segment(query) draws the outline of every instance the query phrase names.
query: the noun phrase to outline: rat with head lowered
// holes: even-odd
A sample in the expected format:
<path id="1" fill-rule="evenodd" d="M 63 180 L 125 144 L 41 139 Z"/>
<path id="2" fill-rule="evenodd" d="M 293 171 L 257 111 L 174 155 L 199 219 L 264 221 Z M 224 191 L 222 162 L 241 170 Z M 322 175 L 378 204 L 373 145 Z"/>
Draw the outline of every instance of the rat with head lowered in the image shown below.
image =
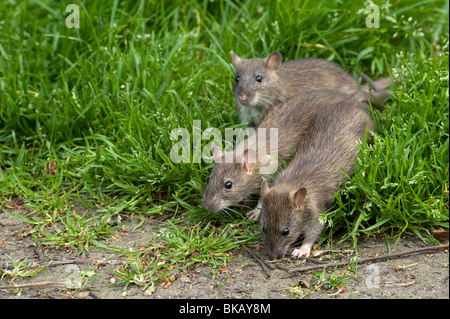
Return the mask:
<path id="1" fill-rule="evenodd" d="M 289 100 L 303 91 L 321 89 L 339 90 L 350 95 L 355 95 L 355 99 L 364 102 L 370 101 L 376 107 L 382 103 L 377 98 L 387 99 L 386 90 L 380 94 L 376 92 L 369 93 L 361 89 L 356 79 L 335 63 L 315 58 L 308 58 L 292 60 L 283 63 L 282 53 L 274 52 L 267 58 L 242 59 L 231 50 L 232 61 L 236 72 L 233 87 L 239 119 L 242 124 L 248 122 L 250 126 L 258 126 L 266 111 L 272 107 L 277 106 Z"/>
<path id="2" fill-rule="evenodd" d="M 269 110 L 253 135 L 238 144 L 234 150 L 224 152 L 213 146 L 213 155 L 216 162 L 212 170 L 203 195 L 203 208 L 213 212 L 218 212 L 235 205 L 246 199 L 253 194 L 257 194 L 262 180 L 260 176 L 267 176 L 271 174 L 262 174 L 263 165 L 259 159 L 261 156 L 259 147 L 249 147 L 254 145 L 255 141 L 259 141 L 261 129 L 277 129 L 277 154 L 272 154 L 275 160 L 289 161 L 296 150 L 302 135 L 306 133 L 317 108 L 324 103 L 319 95 L 302 93 L 276 109 Z M 260 206 L 246 214 L 252 219 L 256 219 L 260 212 Z M 266 143 L 265 155 L 270 155 L 270 143 Z M 226 161 L 227 156 L 233 158 L 231 162 Z"/>
<path id="3" fill-rule="evenodd" d="M 269 187 L 268 182 L 264 181 L 261 186 L 262 206 L 260 225 L 261 236 L 267 247 L 269 259 L 283 258 L 289 248 L 302 234 L 304 239 L 301 247 L 293 250 L 292 257 L 309 257 L 312 246 L 319 236 L 323 227 L 319 220 L 320 214 L 328 209 L 332 202 L 335 192 L 339 190 L 341 183 L 347 179 L 343 171 L 350 175 L 352 174 L 355 160 L 359 152 L 358 143 L 371 136 L 367 130 L 375 131 L 374 123 L 371 115 L 353 100 L 338 92 L 326 91 L 316 91 L 326 102 L 322 109 L 317 110 L 317 114 L 298 146 L 296 154 L 287 167 L 278 174 Z"/>
<path id="4" fill-rule="evenodd" d="M 298 146 L 305 138 L 311 134 L 311 125 L 316 125 L 315 119 L 323 116 L 323 113 L 329 114 L 339 121 L 341 108 L 333 109 L 343 104 L 357 116 L 365 116 L 366 104 L 352 100 L 345 94 L 338 91 L 324 90 L 300 92 L 297 96 L 278 107 L 269 110 L 256 130 L 255 139 L 258 140 L 260 128 L 276 128 L 278 132 L 278 153 L 275 158 L 288 162 L 292 159 L 292 155 L 298 152 Z M 226 152 L 215 149 L 214 154 L 216 162 L 212 170 L 203 195 L 203 208 L 213 212 L 218 212 L 238 204 L 253 194 L 257 193 L 262 181 L 262 176 L 268 177 L 272 174 L 261 174 L 261 164 L 258 160 L 261 154 L 254 154 L 255 162 L 249 162 L 249 154 L 245 145 L 246 140 L 235 148 L 231 157 L 238 159 L 231 163 L 225 163 Z M 247 213 L 250 219 L 257 219 L 260 213 L 261 201 L 256 208 Z"/>

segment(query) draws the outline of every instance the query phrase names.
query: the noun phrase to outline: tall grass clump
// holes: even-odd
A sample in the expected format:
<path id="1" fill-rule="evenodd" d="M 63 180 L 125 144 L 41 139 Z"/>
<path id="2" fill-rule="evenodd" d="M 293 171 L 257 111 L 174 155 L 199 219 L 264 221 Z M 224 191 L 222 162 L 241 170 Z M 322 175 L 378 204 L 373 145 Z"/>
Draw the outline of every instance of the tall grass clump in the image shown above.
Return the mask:
<path id="1" fill-rule="evenodd" d="M 74 205 L 81 203 L 90 214 L 103 213 L 106 220 L 125 211 L 142 215 L 169 212 L 209 217 L 201 207 L 201 194 L 212 164 L 191 162 L 174 164 L 168 155 L 176 140 L 171 139 L 172 130 L 185 127 L 192 135 L 194 120 L 201 120 L 201 130 L 214 126 L 223 132 L 226 127 L 238 126 L 232 91 L 233 72 L 229 52 L 233 50 L 243 57 L 267 56 L 273 51 L 281 51 L 285 60 L 301 57 L 318 57 L 336 62 L 356 77 L 360 71 L 375 79 L 388 75 L 399 78 L 384 112 L 375 112 L 377 131 L 374 145 L 363 145 L 352 177 L 336 195 L 336 203 L 324 216 L 333 229 L 347 229 L 344 237 L 381 232 L 394 236 L 408 231 L 417 234 L 448 225 L 448 4 L 445 0 L 380 2 L 380 28 L 366 28 L 368 2 L 360 1 L 130 1 L 73 1 L 80 8 L 80 28 L 67 28 L 65 2 L 37 0 L 0 3 L 0 208 L 13 199 L 21 199 L 30 210 L 26 220 L 40 227 L 63 218 Z"/>

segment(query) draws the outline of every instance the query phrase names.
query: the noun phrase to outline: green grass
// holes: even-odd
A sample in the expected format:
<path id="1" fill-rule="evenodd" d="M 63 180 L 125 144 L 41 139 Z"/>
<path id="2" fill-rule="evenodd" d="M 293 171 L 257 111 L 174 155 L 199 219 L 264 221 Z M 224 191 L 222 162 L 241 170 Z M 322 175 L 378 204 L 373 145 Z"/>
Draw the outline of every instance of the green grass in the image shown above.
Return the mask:
<path id="1" fill-rule="evenodd" d="M 216 268 L 227 263 L 227 252 L 239 247 L 228 231 L 231 227 L 242 242 L 255 243 L 258 239 L 256 225 L 242 220 L 242 216 L 218 217 L 205 213 L 201 207 L 201 194 L 212 164 L 198 163 L 173 164 L 168 154 L 175 141 L 170 139 L 171 130 L 180 127 L 192 131 L 193 120 L 201 120 L 202 128 L 215 127 L 222 131 L 238 123 L 231 89 L 233 74 L 229 53 L 231 49 L 243 57 L 266 56 L 278 49 L 287 60 L 299 57 L 319 57 L 337 62 L 354 75 L 364 72 L 374 79 L 391 74 L 405 76 L 396 86 L 384 113 L 375 113 L 378 134 L 374 146 L 363 145 L 353 176 L 336 195 L 336 203 L 324 218 L 331 227 L 323 235 L 331 239 L 337 230 L 344 230 L 344 239 L 383 233 L 390 238 L 411 232 L 430 242 L 429 230 L 441 227 L 448 228 L 449 141 L 448 96 L 448 1 L 401 1 L 380 3 L 380 29 L 366 29 L 366 4 L 362 1 L 238 1 L 97 1 L 73 1 L 80 6 L 80 30 L 65 27 L 65 3 L 41 0 L 0 1 L 0 208 L 6 207 L 11 199 L 20 197 L 31 212 L 17 216 L 34 226 L 29 234 L 49 247 L 70 246 L 80 252 L 97 247 L 113 249 L 104 241 L 120 225 L 123 213 L 138 215 L 142 219 L 150 215 L 171 212 L 185 217 L 184 224 L 170 223 L 158 254 L 149 248 L 133 255 L 127 266 L 118 271 L 124 285 L 137 282 L 147 288 L 170 273 L 168 266 L 187 267 L 201 259 Z M 171 263 L 158 264 L 159 258 L 172 259 Z"/>
<path id="2" fill-rule="evenodd" d="M 304 280 L 303 279 L 290 287 L 279 289 L 282 290 L 288 290 L 291 294 L 291 298 L 298 298 L 302 299 L 313 293 L 317 291 L 326 291 L 327 295 L 324 296 L 333 296 L 338 294 L 344 291 L 346 289 L 343 286 L 350 284 L 349 279 L 357 277 L 355 273 L 355 275 L 350 274 L 350 272 L 346 270 L 340 270 L 338 273 L 338 269 L 339 268 L 335 267 L 333 272 L 329 271 L 327 271 L 326 266 L 320 273 L 316 271 L 311 271 L 313 279 L 308 281 Z"/>

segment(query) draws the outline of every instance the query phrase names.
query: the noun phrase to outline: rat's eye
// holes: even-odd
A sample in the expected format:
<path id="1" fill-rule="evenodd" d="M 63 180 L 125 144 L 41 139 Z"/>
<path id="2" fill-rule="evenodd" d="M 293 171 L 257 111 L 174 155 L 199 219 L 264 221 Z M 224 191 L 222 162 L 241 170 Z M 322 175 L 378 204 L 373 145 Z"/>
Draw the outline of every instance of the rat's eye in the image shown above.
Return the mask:
<path id="1" fill-rule="evenodd" d="M 258 82 L 261 82 L 262 81 L 262 77 L 260 76 L 256 76 L 255 80 Z"/>
<path id="2" fill-rule="evenodd" d="M 224 183 L 226 184 L 223 186 L 227 189 L 231 189 L 232 187 L 232 182 L 228 181 Z"/>
<path id="3" fill-rule="evenodd" d="M 266 228 L 264 225 L 262 228 L 262 232 L 265 233 L 266 233 Z"/>
<path id="4" fill-rule="evenodd" d="M 235 81 L 238 82 L 240 81 L 240 78 L 238 74 L 235 78 Z"/>
<path id="5" fill-rule="evenodd" d="M 289 228 L 285 228 L 284 230 L 283 228 L 282 234 L 283 236 L 287 236 L 289 233 Z"/>
<path id="6" fill-rule="evenodd" d="M 208 178 L 206 183 L 209 183 L 210 179 L 211 178 Z"/>

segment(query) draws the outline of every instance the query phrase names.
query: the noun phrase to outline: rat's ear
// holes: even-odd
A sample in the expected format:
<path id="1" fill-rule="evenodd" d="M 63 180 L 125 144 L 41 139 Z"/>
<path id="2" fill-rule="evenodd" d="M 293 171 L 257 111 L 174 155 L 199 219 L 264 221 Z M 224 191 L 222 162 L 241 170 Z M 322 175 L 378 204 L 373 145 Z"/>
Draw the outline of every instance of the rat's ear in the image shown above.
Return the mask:
<path id="1" fill-rule="evenodd" d="M 262 182 L 261 189 L 261 197 L 267 196 L 269 194 L 270 190 L 270 188 L 269 188 L 267 180 L 265 180 Z"/>
<path id="2" fill-rule="evenodd" d="M 243 155 L 241 165 L 246 174 L 250 175 L 254 172 L 252 172 L 253 169 L 256 165 L 256 152 L 252 150 L 245 150 Z"/>
<path id="3" fill-rule="evenodd" d="M 282 54 L 279 52 L 274 52 L 267 58 L 265 66 L 268 68 L 270 72 L 277 70 L 282 63 Z"/>
<path id="4" fill-rule="evenodd" d="M 223 157 L 223 152 L 218 148 L 214 142 L 212 142 L 212 148 L 211 146 L 213 157 L 215 162 L 221 163 L 222 155 Z"/>
<path id="5" fill-rule="evenodd" d="M 232 50 L 231 52 L 232 62 L 235 67 L 240 63 L 241 59 L 240 57 L 236 55 L 234 51 Z"/>
<path id="6" fill-rule="evenodd" d="M 303 203 L 306 197 L 307 193 L 306 189 L 304 188 L 300 188 L 299 190 L 295 192 L 293 190 L 290 194 L 290 199 L 291 203 L 296 210 L 298 210 Z"/>

